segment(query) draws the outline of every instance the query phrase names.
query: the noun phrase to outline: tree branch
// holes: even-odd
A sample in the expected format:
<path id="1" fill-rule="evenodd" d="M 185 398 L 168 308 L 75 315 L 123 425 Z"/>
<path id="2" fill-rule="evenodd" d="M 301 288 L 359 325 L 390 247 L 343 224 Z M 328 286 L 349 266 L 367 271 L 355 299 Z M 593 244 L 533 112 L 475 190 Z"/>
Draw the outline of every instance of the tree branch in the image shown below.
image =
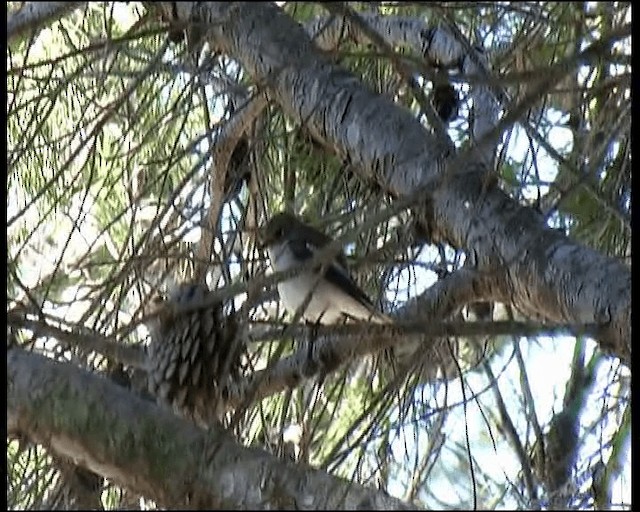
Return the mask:
<path id="1" fill-rule="evenodd" d="M 20 349 L 10 349 L 7 353 L 7 395 L 8 431 L 10 435 L 22 434 L 45 446 L 57 455 L 69 458 L 100 475 L 154 500 L 161 507 L 256 509 L 268 508 L 349 509 L 407 509 L 411 507 L 381 492 L 339 479 L 320 471 L 284 462 L 260 450 L 239 446 L 225 430 L 216 426 L 206 432 L 149 402 L 139 398 L 107 380 L 75 368 Z"/>
<path id="2" fill-rule="evenodd" d="M 396 317 L 402 319 L 402 323 L 394 325 L 356 325 L 307 327 L 295 325 L 287 326 L 291 335 L 299 334 L 302 339 L 305 332 L 314 336 L 311 347 L 300 349 L 290 356 L 282 359 L 269 368 L 252 373 L 232 391 L 227 406 L 232 408 L 251 403 L 286 389 L 291 389 L 300 385 L 307 379 L 332 372 L 348 361 L 392 347 L 399 366 L 408 366 L 419 362 L 422 367 L 422 375 L 435 376 L 439 368 L 451 358 L 446 343 L 446 336 L 478 336 L 485 334 L 494 336 L 511 334 L 532 335 L 559 329 L 563 331 L 570 330 L 575 333 L 596 332 L 596 325 L 554 326 L 517 322 L 483 322 L 449 323 L 443 321 L 466 304 L 484 277 L 469 269 L 462 269 L 435 283 L 421 296 L 396 313 Z M 476 296 L 476 300 L 500 300 L 496 295 Z"/>
<path id="3" fill-rule="evenodd" d="M 26 317 L 26 313 L 18 311 L 8 311 L 7 316 L 7 324 L 13 327 L 31 330 L 36 337 L 48 337 L 55 338 L 58 342 L 79 347 L 86 351 L 94 351 L 127 366 L 139 368 L 144 367 L 146 357 L 142 348 L 138 346 L 126 345 L 117 341 L 115 337 L 104 336 L 83 327 L 81 332 L 66 330 L 42 320 L 31 319 Z"/>
<path id="4" fill-rule="evenodd" d="M 34 30 L 40 28 L 46 23 L 57 20 L 65 14 L 86 3 L 87 2 L 26 2 L 20 10 L 7 18 L 7 41 L 19 36 L 30 30 Z"/>

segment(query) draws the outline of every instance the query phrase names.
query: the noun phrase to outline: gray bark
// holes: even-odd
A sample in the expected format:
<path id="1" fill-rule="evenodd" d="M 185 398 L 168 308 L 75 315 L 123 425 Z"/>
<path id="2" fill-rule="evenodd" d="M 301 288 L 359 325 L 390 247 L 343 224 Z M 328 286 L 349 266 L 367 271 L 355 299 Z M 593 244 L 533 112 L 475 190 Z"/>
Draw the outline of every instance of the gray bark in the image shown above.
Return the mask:
<path id="1" fill-rule="evenodd" d="M 68 12 L 86 3 L 87 2 L 25 2 L 24 7 L 7 18 L 7 39 L 8 41 L 25 33 L 29 30 L 36 30 L 46 23 L 57 19 Z"/>
<path id="2" fill-rule="evenodd" d="M 465 75 L 489 78 L 487 57 L 459 38 L 449 29 L 436 22 L 432 25 L 419 18 L 404 16 L 383 16 L 373 13 L 358 13 L 360 19 L 376 32 L 392 48 L 405 47 L 424 60 L 423 64 L 418 66 L 418 72 L 433 80 L 434 71 L 428 63 L 436 62 L 445 66 L 451 66 L 457 63 L 458 71 Z M 473 102 L 469 121 L 471 134 L 475 141 L 479 141 L 496 126 L 499 106 L 487 81 L 471 84 L 470 89 Z M 365 44 L 366 37 L 344 17 L 320 17 L 306 25 L 306 29 L 320 48 L 327 50 L 335 48 L 341 39 L 350 38 Z M 478 154 L 488 166 L 492 163 L 497 145 L 497 139 L 487 144 L 483 144 Z"/>
<path id="3" fill-rule="evenodd" d="M 411 507 L 384 493 L 333 477 L 323 472 L 285 462 L 260 450 L 239 446 L 223 428 L 214 426 L 204 431 L 147 401 L 133 396 L 122 387 L 72 366 L 55 362 L 47 358 L 18 349 L 9 349 L 7 357 L 7 425 L 9 435 L 20 434 L 42 444 L 57 455 L 69 459 L 110 480 L 153 500 L 162 508 L 279 509 L 283 508 L 326 509 L 407 509 Z"/>

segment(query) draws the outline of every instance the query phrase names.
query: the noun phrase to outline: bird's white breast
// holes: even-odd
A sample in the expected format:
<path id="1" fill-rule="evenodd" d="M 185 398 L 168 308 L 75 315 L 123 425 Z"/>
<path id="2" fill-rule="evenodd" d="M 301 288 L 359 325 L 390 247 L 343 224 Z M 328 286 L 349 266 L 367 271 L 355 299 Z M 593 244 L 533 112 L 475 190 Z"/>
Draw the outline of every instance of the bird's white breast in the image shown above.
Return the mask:
<path id="1" fill-rule="evenodd" d="M 315 284 L 317 275 L 308 269 L 304 269 L 297 275 L 280 282 L 277 286 L 281 301 L 288 311 L 293 315 L 307 299 L 307 295 L 313 290 L 312 297 L 307 306 L 306 310 L 302 312 L 302 317 L 315 323 L 322 315 L 321 321 L 326 324 L 323 314 L 329 306 L 327 301 L 323 300 L 324 294 L 317 292 L 322 292 L 321 283 Z M 274 271 L 286 271 L 300 264 L 285 243 L 273 244 L 268 249 L 269 255 Z"/>
<path id="2" fill-rule="evenodd" d="M 330 324 L 337 323 L 343 320 L 345 314 L 355 318 L 366 319 L 371 318 L 372 314 L 370 310 L 323 278 L 318 279 L 318 273 L 308 269 L 304 269 L 297 275 L 278 283 L 278 289 L 281 301 L 288 311 L 293 315 L 307 299 L 309 293 L 311 293 L 311 299 L 302 314 L 302 318 L 315 323 Z M 274 271 L 285 271 L 299 265 L 298 261 L 285 243 L 278 243 L 268 247 L 269 257 Z"/>

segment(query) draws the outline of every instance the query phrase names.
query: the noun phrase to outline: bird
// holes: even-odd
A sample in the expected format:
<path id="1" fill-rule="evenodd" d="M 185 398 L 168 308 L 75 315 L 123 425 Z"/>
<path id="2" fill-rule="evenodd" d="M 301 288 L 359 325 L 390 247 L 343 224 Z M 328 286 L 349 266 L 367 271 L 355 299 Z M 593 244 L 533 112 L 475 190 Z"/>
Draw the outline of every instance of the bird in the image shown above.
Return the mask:
<path id="1" fill-rule="evenodd" d="M 177 286 L 166 299 L 157 296 L 150 302 L 148 318 L 145 322 L 150 332 L 151 341 L 148 350 L 148 389 L 158 403 L 167 405 L 180 415 L 188 418 L 204 428 L 214 423 L 220 423 L 225 413 L 229 389 L 241 377 L 242 359 L 246 348 L 237 336 L 237 323 L 233 315 L 225 315 L 221 304 L 203 305 L 210 290 L 203 283 L 187 282 Z"/>
<path id="2" fill-rule="evenodd" d="M 312 264 L 310 263 L 316 254 L 333 241 L 329 236 L 302 221 L 295 215 L 285 211 L 274 215 L 260 231 L 262 247 L 266 248 L 273 271 L 285 271 L 301 266 L 300 272 L 279 282 L 277 286 L 280 298 L 287 311 L 294 316 L 306 304 L 301 314 L 302 318 L 309 323 L 334 324 L 350 320 L 386 324 L 393 323 L 390 318 L 377 310 L 369 298 L 354 281 L 348 272 L 344 255 L 341 251 L 328 262 L 322 261 Z"/>

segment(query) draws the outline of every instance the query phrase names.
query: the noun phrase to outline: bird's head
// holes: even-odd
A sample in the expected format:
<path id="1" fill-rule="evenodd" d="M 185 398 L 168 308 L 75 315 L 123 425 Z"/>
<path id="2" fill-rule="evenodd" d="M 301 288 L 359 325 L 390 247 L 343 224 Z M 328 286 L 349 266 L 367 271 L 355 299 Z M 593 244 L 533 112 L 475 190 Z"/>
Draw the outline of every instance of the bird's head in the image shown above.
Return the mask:
<path id="1" fill-rule="evenodd" d="M 321 248 L 332 242 L 331 238 L 311 225 L 304 223 L 300 218 L 293 214 L 288 212 L 280 212 L 272 217 L 260 231 L 258 236 L 261 243 L 261 248 L 267 248 L 276 244 L 288 242 L 301 242 L 309 248 Z"/>
<path id="2" fill-rule="evenodd" d="M 280 212 L 272 217 L 260 231 L 258 236 L 263 247 L 267 247 L 273 244 L 281 242 L 297 231 L 303 225 L 296 216 L 288 212 Z"/>

